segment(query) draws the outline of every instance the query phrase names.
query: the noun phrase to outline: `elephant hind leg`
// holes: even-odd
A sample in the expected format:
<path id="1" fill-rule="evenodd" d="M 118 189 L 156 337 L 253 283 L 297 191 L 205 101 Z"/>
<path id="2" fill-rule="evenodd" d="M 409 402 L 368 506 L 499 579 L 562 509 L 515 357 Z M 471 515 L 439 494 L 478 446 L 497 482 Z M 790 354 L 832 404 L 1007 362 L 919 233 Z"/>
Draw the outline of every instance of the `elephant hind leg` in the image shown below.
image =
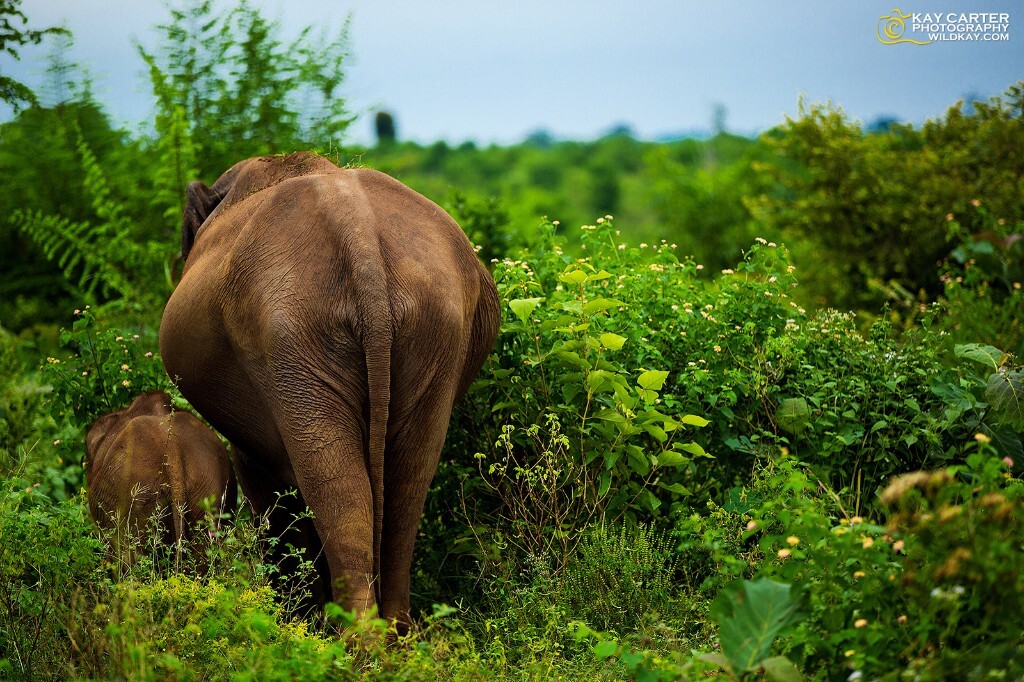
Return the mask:
<path id="1" fill-rule="evenodd" d="M 282 433 L 298 486 L 304 500 L 313 515 L 312 523 L 329 570 L 332 599 L 347 609 L 363 612 L 376 603 L 373 558 L 373 506 L 365 450 L 363 415 L 340 400 L 329 400 L 322 396 L 315 407 L 306 403 L 302 420 L 289 422 Z"/>
<path id="2" fill-rule="evenodd" d="M 455 381 L 447 380 L 433 382 L 434 388 L 421 397 L 404 422 L 390 423 L 385 458 L 384 512 L 381 557 L 381 617 L 397 622 L 400 632 L 405 631 L 411 622 L 410 607 L 410 575 L 415 543 L 426 497 L 437 466 L 447 430 L 456 387 Z"/>

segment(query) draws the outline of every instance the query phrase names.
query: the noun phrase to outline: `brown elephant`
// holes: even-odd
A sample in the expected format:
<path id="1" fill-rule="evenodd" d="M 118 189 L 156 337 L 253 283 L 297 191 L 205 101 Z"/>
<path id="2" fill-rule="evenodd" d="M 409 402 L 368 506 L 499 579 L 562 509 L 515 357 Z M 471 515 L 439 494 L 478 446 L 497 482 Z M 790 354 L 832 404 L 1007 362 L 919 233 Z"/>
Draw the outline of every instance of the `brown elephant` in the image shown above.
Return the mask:
<path id="1" fill-rule="evenodd" d="M 164 391 L 154 391 L 139 396 L 126 408 L 99 418 L 88 429 L 86 439 L 86 475 L 90 514 L 102 528 L 115 528 L 115 552 L 124 559 L 132 561 L 132 549 L 154 518 L 162 530 L 164 542 L 168 547 L 179 541 L 192 542 L 197 524 L 206 518 L 207 508 L 227 513 L 235 508 L 237 488 L 232 466 L 226 448 L 214 432 L 189 413 L 172 410 L 170 397 Z"/>
<path id="2" fill-rule="evenodd" d="M 182 227 L 183 276 L 165 308 L 159 344 L 166 370 L 195 408 L 233 443 L 242 490 L 258 513 L 271 512 L 270 525 L 282 533 L 296 507 L 273 516 L 278 493 L 295 488 L 315 516 L 302 541 L 314 555 L 323 554 L 324 587 L 341 606 L 361 612 L 376 604 L 381 615 L 404 626 L 410 619 L 410 570 L 419 520 L 445 437 L 453 404 L 465 392 L 489 354 L 500 325 L 500 309 L 495 284 L 460 228 L 440 207 L 390 177 L 367 168 L 342 169 L 312 153 L 249 159 L 232 166 L 211 188 L 195 181 L 189 185 Z"/>

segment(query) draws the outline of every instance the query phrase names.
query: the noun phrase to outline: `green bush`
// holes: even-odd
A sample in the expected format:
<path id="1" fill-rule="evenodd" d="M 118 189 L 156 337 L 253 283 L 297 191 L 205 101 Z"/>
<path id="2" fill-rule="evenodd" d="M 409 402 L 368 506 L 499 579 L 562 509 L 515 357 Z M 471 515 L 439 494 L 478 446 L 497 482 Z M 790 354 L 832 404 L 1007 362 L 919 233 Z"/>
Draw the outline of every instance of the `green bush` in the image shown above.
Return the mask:
<path id="1" fill-rule="evenodd" d="M 561 596 L 573 618 L 582 620 L 600 630 L 625 634 L 642 629 L 646 623 L 676 616 L 675 610 L 683 605 L 677 602 L 676 563 L 673 542 L 665 535 L 651 527 L 609 529 L 605 526 L 597 526 L 591 530 L 575 549 L 562 576 Z"/>
<path id="2" fill-rule="evenodd" d="M 93 530 L 81 500 L 55 503 L 39 491 L 39 484 L 29 484 L 24 479 L 0 478 L 0 676 L 27 679 L 68 677 L 70 662 L 74 655 L 72 639 L 67 636 L 75 614 L 70 598 L 83 586 L 104 580 L 100 571 L 100 542 Z"/>
<path id="3" fill-rule="evenodd" d="M 749 211 L 766 233 L 779 235 L 797 249 L 797 261 L 810 276 L 806 282 L 816 302 L 844 309 L 879 309 L 884 302 L 886 285 L 894 281 L 914 296 L 923 291 L 929 300 L 942 291 L 935 275 L 935 264 L 951 250 L 945 240 L 945 215 L 970 216 L 969 204 L 978 200 L 1012 224 L 1023 218 L 1020 200 L 1024 170 L 1024 83 L 1010 86 L 1003 97 L 974 103 L 975 114 L 963 115 L 959 103 L 918 129 L 900 124 L 881 134 L 867 134 L 838 107 L 800 103 L 799 115 L 760 138 L 775 157 L 757 165 L 762 191 L 746 200 Z M 973 223 L 966 225 L 969 232 L 977 232 Z"/>

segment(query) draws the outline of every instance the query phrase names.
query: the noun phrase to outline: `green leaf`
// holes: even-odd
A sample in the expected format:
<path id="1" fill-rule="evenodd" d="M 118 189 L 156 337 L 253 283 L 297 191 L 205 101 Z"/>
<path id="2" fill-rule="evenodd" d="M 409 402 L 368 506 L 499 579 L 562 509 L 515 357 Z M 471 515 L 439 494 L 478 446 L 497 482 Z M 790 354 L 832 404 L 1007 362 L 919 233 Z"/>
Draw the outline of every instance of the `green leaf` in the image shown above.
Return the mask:
<path id="1" fill-rule="evenodd" d="M 620 350 L 628 338 L 612 333 L 602 333 L 599 338 L 601 345 L 611 350 Z"/>
<path id="2" fill-rule="evenodd" d="M 607 640 L 602 640 L 593 647 L 594 654 L 600 661 L 615 654 L 618 649 L 616 642 Z"/>
<path id="3" fill-rule="evenodd" d="M 641 388 L 654 391 L 661 390 L 669 374 L 667 371 L 655 370 L 646 370 L 638 377 L 637 382 Z"/>
<path id="4" fill-rule="evenodd" d="M 664 467 L 676 467 L 684 465 L 692 461 L 679 453 L 672 450 L 666 450 L 658 455 L 657 458 L 658 465 Z"/>
<path id="5" fill-rule="evenodd" d="M 652 513 L 657 511 L 662 503 L 650 490 L 646 489 L 641 490 L 638 496 L 638 499 L 645 504 Z"/>
<path id="6" fill-rule="evenodd" d="M 674 447 L 699 457 L 709 457 L 705 450 L 698 444 L 693 442 L 688 443 L 677 443 Z"/>
<path id="7" fill-rule="evenodd" d="M 687 496 L 691 495 L 691 491 L 680 483 L 664 484 L 666 483 L 658 483 L 659 487 L 682 496 Z"/>
<path id="8" fill-rule="evenodd" d="M 701 428 L 710 423 L 710 421 L 701 417 L 696 415 L 689 414 L 684 416 L 679 420 L 682 424 Z"/>
<path id="9" fill-rule="evenodd" d="M 590 315 L 612 308 L 622 307 L 624 304 L 617 300 L 605 298 L 597 298 L 585 304 L 582 309 L 583 314 Z"/>
<path id="10" fill-rule="evenodd" d="M 799 434 L 805 431 L 810 419 L 811 412 L 805 399 L 799 398 L 788 398 L 781 400 L 776 411 L 776 420 L 780 428 L 790 433 Z"/>
<path id="11" fill-rule="evenodd" d="M 599 485 L 597 494 L 598 498 L 603 498 L 609 491 L 611 483 L 611 472 L 606 470 L 601 473 L 599 479 Z"/>
<path id="12" fill-rule="evenodd" d="M 558 279 L 562 282 L 578 286 L 586 282 L 588 278 L 587 274 L 581 270 L 577 269 L 561 274 Z"/>
<path id="13" fill-rule="evenodd" d="M 530 316 L 539 303 L 543 301 L 543 298 L 530 298 L 528 299 L 518 299 L 510 300 L 508 305 L 514 314 L 524 323 L 528 322 Z"/>
<path id="14" fill-rule="evenodd" d="M 970 359 L 990 367 L 994 371 L 998 369 L 1004 354 L 1001 350 L 993 346 L 976 343 L 969 344 L 958 344 L 954 347 L 954 351 L 957 357 L 962 357 Z"/>
<path id="15" fill-rule="evenodd" d="M 712 663 L 720 667 L 724 671 L 730 672 L 733 679 L 738 679 L 738 678 L 726 658 L 720 654 L 712 653 L 699 655 L 699 659 L 705 661 Z"/>
<path id="16" fill-rule="evenodd" d="M 1015 429 L 1024 429 L 1024 373 L 1017 371 L 1004 371 L 993 372 L 988 378 L 985 393 L 985 399 L 990 405 L 999 421 Z"/>
<path id="17" fill-rule="evenodd" d="M 797 610 L 798 604 L 791 594 L 791 586 L 764 578 L 753 581 L 744 581 L 724 589 L 712 604 L 711 613 L 719 627 L 719 638 L 723 652 L 733 669 L 738 672 L 752 671 L 759 667 L 768 656 L 773 641 L 798 619 Z"/>
<path id="18" fill-rule="evenodd" d="M 646 424 L 643 428 L 660 442 L 665 442 L 668 437 L 666 431 L 660 427 L 652 423 L 650 424 Z"/>
<path id="19" fill-rule="evenodd" d="M 650 472 L 651 464 L 649 459 L 642 449 L 634 445 L 626 446 L 627 454 L 627 459 L 630 469 L 636 473 L 645 476 Z"/>
<path id="20" fill-rule="evenodd" d="M 761 664 L 767 682 L 801 682 L 804 678 L 796 666 L 787 658 L 783 656 L 776 656 L 764 660 Z"/>
<path id="21" fill-rule="evenodd" d="M 626 419 L 622 414 L 613 408 L 605 408 L 594 414 L 592 418 L 608 421 L 615 423 L 625 423 Z"/>

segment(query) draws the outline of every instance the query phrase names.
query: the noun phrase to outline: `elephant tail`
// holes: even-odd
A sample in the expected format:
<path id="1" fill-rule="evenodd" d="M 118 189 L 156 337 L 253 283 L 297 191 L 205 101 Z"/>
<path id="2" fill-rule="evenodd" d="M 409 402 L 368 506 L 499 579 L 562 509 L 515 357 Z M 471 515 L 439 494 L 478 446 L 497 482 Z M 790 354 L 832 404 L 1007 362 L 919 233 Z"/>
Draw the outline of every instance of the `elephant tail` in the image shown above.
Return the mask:
<path id="1" fill-rule="evenodd" d="M 384 291 L 382 299 L 378 298 L 367 306 L 372 310 L 364 319 L 366 323 L 363 345 L 366 358 L 369 411 L 368 470 L 373 502 L 373 574 L 376 583 L 375 592 L 380 591 L 381 561 L 381 545 L 384 510 L 384 458 L 390 399 L 391 371 L 391 354 L 393 341 L 390 308 Z"/>

